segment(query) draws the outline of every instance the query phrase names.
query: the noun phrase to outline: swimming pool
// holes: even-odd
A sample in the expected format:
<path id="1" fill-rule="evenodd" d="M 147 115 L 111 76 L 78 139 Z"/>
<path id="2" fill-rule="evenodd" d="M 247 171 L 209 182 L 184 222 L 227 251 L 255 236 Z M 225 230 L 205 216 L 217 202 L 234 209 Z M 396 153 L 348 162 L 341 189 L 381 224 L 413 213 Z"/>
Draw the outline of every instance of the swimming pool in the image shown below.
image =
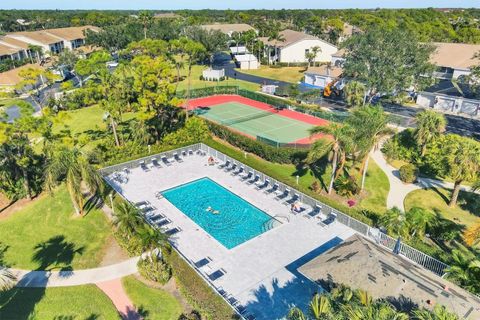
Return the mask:
<path id="1" fill-rule="evenodd" d="M 275 227 L 280 222 L 256 207 L 215 182 L 208 178 L 203 178 L 163 191 L 162 194 L 167 200 L 180 210 L 224 246 L 229 249 L 233 248 L 244 242 L 257 236 Z"/>

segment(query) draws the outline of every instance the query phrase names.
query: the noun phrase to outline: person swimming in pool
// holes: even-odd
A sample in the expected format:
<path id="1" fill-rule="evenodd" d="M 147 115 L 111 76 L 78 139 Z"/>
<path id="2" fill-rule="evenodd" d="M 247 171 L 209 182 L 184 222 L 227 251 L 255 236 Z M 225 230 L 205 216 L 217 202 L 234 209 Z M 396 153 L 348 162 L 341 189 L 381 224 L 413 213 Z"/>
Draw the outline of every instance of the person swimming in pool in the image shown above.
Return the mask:
<path id="1" fill-rule="evenodd" d="M 210 205 L 206 210 L 208 212 L 210 212 L 214 214 L 219 214 L 220 212 L 218 210 L 214 210 Z"/>

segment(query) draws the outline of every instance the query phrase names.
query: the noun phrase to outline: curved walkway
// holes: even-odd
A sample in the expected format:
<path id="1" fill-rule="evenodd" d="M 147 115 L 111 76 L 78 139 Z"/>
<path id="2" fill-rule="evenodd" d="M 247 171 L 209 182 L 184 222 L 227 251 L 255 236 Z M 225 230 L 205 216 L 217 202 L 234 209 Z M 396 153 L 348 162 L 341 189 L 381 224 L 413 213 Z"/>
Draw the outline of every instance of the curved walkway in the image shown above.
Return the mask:
<path id="1" fill-rule="evenodd" d="M 125 291 L 122 284 L 121 279 L 115 279 L 113 280 L 97 283 L 97 286 L 110 298 L 123 319 L 128 320 L 138 320 L 142 318 L 138 312 L 128 296 Z"/>
<path id="2" fill-rule="evenodd" d="M 449 189 L 453 189 L 454 185 L 453 183 L 434 179 L 419 177 L 416 183 L 412 184 L 405 183 L 399 179 L 399 170 L 387 163 L 385 158 L 379 147 L 376 151 L 371 152 L 371 156 L 374 160 L 385 173 L 387 176 L 390 184 L 390 188 L 387 199 L 387 208 L 397 207 L 403 211 L 405 211 L 404 205 L 404 201 L 407 195 L 414 190 L 436 187 Z M 470 187 L 461 185 L 461 190 L 470 191 Z M 476 193 L 480 194 L 478 190 Z"/>
<path id="3" fill-rule="evenodd" d="M 89 269 L 68 271 L 34 271 L 11 269 L 12 272 L 19 280 L 16 286 L 19 287 L 54 287 L 71 286 L 89 284 L 94 284 L 124 277 L 133 274 L 137 272 L 137 263 L 140 257 L 135 257 L 119 263 L 103 267 Z"/>

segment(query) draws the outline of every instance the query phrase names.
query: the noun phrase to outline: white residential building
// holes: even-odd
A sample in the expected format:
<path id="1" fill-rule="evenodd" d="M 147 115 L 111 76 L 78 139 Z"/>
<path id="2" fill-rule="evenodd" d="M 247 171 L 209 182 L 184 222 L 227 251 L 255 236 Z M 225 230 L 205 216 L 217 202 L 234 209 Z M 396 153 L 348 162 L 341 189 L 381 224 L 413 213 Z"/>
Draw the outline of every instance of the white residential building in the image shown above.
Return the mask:
<path id="1" fill-rule="evenodd" d="M 475 54 L 480 53 L 480 45 L 460 43 L 434 43 L 436 50 L 431 57 L 431 62 L 437 66 L 438 70 L 435 74 L 436 77 L 440 79 L 456 79 L 462 76 L 470 75 L 470 70 L 472 66 L 480 64 L 480 59 L 475 58 Z"/>
<path id="2" fill-rule="evenodd" d="M 259 67 L 259 63 L 255 55 L 251 54 L 243 54 L 239 55 L 235 55 L 234 57 L 238 67 L 242 70 L 258 69 Z"/>
<path id="3" fill-rule="evenodd" d="M 305 54 L 311 51 L 316 47 L 320 48 L 319 49 L 314 62 L 330 62 L 333 54 L 337 51 L 337 47 L 334 45 L 314 36 L 305 33 L 287 29 L 281 32 L 281 35 L 284 41 L 280 41 L 268 40 L 268 38 L 259 38 L 267 47 L 267 52 L 271 63 L 277 62 L 284 63 L 302 63 L 309 62 Z"/>
<path id="4" fill-rule="evenodd" d="M 325 65 L 318 67 L 311 67 L 305 72 L 304 77 L 304 83 L 310 86 L 318 88 L 325 88 L 328 84 L 333 82 L 339 78 L 343 72 L 342 68 L 333 66 L 332 67 Z"/>
<path id="5" fill-rule="evenodd" d="M 74 27 L 42 30 L 36 31 L 22 32 L 10 33 L 6 35 L 0 40 L 0 44 L 8 46 L 21 48 L 25 51 L 29 45 L 38 46 L 42 48 L 43 54 L 48 55 L 50 52 L 56 54 L 60 53 L 66 48 L 71 50 L 76 49 L 84 45 L 85 45 L 85 30 L 91 30 L 97 33 L 100 29 L 93 26 L 84 26 L 80 27 Z"/>

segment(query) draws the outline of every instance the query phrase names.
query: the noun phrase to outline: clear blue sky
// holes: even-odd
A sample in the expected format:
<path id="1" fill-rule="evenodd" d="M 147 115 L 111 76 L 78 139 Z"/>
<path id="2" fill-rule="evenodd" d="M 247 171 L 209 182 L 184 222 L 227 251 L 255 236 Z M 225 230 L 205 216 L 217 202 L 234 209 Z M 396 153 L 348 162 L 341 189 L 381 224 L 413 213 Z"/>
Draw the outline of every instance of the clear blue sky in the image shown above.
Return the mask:
<path id="1" fill-rule="evenodd" d="M 74 0 L 0 0 L 0 9 L 162 9 L 166 10 L 183 9 L 201 9 L 205 8 L 218 9 L 242 9 L 263 8 L 270 9 L 293 8 L 323 8 L 327 9 L 338 8 L 374 8 L 378 7 L 391 8 L 444 7 L 442 8 L 457 7 L 480 7 L 480 0 L 366 0 L 262 0 L 169 0 Z"/>

